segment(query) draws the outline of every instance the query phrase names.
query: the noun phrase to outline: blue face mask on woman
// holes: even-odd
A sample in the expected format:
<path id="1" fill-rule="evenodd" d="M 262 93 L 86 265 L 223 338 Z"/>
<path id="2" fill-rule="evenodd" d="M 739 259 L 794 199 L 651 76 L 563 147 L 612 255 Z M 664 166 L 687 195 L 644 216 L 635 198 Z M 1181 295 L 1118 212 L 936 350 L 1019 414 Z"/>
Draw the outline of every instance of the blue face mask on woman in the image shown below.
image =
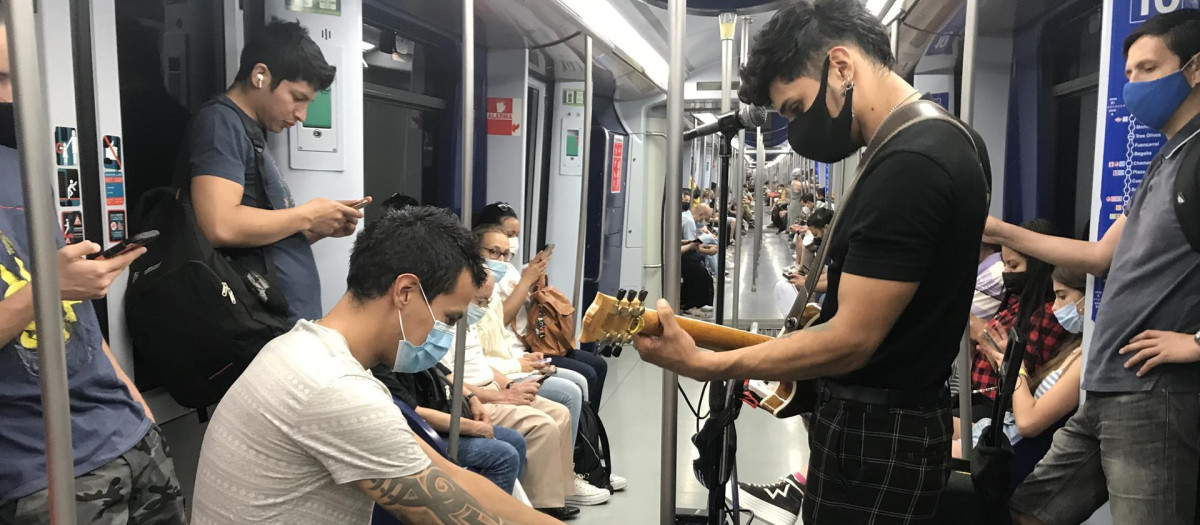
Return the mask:
<path id="1" fill-rule="evenodd" d="M 1193 90 L 1182 72 L 1192 63 L 1190 59 L 1180 70 L 1158 79 L 1147 81 L 1126 83 L 1123 90 L 1124 101 L 1131 114 L 1140 122 L 1157 130 L 1162 130 L 1170 118 Z"/>
<path id="2" fill-rule="evenodd" d="M 473 326 L 479 322 L 486 315 L 486 310 L 477 304 L 471 303 L 468 307 L 466 318 L 469 326 Z"/>
<path id="3" fill-rule="evenodd" d="M 396 359 L 393 367 L 394 371 L 404 373 L 416 373 L 433 367 L 446 355 L 454 338 L 454 331 L 450 326 L 436 318 L 421 286 L 421 292 L 434 324 L 424 343 L 416 346 L 406 340 L 403 323 L 402 314 L 398 311 L 402 335 L 397 347 Z"/>
<path id="4" fill-rule="evenodd" d="M 500 282 L 506 274 L 509 266 L 503 261 L 489 259 L 485 258 L 485 262 L 493 275 L 495 282 Z"/>
<path id="5" fill-rule="evenodd" d="M 1073 303 L 1067 304 L 1055 310 L 1054 314 L 1061 326 L 1068 332 L 1074 334 L 1082 333 L 1084 320 L 1081 313 L 1078 310 L 1078 303 L 1084 299 L 1080 297 L 1080 300 Z"/>

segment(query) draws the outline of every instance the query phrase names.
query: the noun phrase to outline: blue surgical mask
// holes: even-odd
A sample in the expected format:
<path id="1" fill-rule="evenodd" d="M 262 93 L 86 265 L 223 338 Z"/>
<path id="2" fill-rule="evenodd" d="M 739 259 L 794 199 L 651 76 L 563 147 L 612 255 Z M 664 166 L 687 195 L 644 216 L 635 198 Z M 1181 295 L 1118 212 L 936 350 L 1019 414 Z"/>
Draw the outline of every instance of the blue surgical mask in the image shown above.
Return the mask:
<path id="1" fill-rule="evenodd" d="M 469 326 L 473 326 L 479 322 L 486 314 L 486 310 L 482 307 L 481 307 L 476 304 L 472 303 L 468 305 L 468 309 L 466 314 L 466 318 Z"/>
<path id="2" fill-rule="evenodd" d="M 1077 302 L 1065 305 L 1055 310 L 1054 314 L 1061 326 L 1068 332 L 1074 334 L 1082 333 L 1084 320 L 1078 309 L 1078 300 Z"/>
<path id="3" fill-rule="evenodd" d="M 1162 130 L 1170 118 L 1193 90 L 1182 73 L 1192 61 L 1190 60 L 1180 70 L 1158 79 L 1139 82 L 1129 82 L 1124 86 L 1123 95 L 1126 106 L 1132 115 L 1140 122 L 1154 129 Z"/>
<path id="4" fill-rule="evenodd" d="M 398 343 L 396 359 L 392 370 L 403 373 L 416 373 L 433 367 L 447 354 L 454 338 L 454 331 L 450 326 L 436 318 L 433 313 L 422 287 L 421 292 L 434 324 L 424 343 L 416 346 L 406 340 L 403 323 L 402 314 L 398 312 L 402 334 L 402 338 Z"/>
<path id="5" fill-rule="evenodd" d="M 508 265 L 505 261 L 493 260 L 484 258 L 488 267 L 493 275 L 494 279 L 497 283 L 501 281 L 508 271 Z"/>

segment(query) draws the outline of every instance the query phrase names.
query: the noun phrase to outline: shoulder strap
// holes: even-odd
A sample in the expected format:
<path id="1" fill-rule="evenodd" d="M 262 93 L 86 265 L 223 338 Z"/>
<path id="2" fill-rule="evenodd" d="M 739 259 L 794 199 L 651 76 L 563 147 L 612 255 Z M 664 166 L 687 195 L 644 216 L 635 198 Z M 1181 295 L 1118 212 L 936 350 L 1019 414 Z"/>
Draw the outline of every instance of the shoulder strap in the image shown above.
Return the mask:
<path id="1" fill-rule="evenodd" d="M 275 209 L 266 192 L 265 163 L 265 153 L 266 141 L 265 132 L 259 124 L 248 116 L 225 96 L 217 96 L 202 104 L 201 109 L 211 105 L 220 105 L 233 112 L 239 119 L 242 124 L 244 133 L 254 151 L 257 181 L 255 195 L 260 208 L 267 209 Z M 185 160 L 179 168 L 180 172 L 177 185 L 181 191 L 181 195 L 190 195 L 190 175 L 186 160 L 187 154 L 186 147 L 181 156 Z"/>
<path id="2" fill-rule="evenodd" d="M 780 336 L 800 328 L 799 321 L 806 305 L 810 303 L 814 295 L 817 283 L 829 256 L 828 250 L 832 243 L 832 235 L 842 216 L 848 208 L 847 204 L 858 184 L 872 165 L 876 153 L 886 144 L 901 132 L 915 124 L 929 120 L 938 120 L 951 124 L 965 136 L 974 149 L 978 161 L 983 169 L 978 145 L 966 127 L 937 103 L 927 100 L 918 100 L 898 108 L 885 119 L 864 151 L 854 178 L 843 193 L 841 209 L 842 213 L 835 213 L 823 236 L 830 240 L 822 243 L 814 259 L 816 263 L 808 273 L 802 293 L 798 294 L 785 320 Z"/>

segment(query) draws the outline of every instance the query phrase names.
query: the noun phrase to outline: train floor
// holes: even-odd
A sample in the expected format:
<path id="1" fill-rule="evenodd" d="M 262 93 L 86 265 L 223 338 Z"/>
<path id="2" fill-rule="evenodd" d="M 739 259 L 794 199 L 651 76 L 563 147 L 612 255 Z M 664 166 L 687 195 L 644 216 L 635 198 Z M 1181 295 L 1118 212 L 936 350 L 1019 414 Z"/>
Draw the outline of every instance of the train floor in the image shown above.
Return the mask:
<path id="1" fill-rule="evenodd" d="M 574 522 L 581 525 L 620 523 L 637 525 L 656 523 L 659 512 L 662 403 L 663 371 L 642 361 L 635 350 L 629 348 L 621 357 L 609 359 L 610 369 L 601 412 L 609 436 L 615 471 L 629 480 L 628 489 L 618 493 L 606 504 L 585 508 Z M 768 483 L 808 464 L 807 435 L 798 418 L 779 420 L 762 411 L 744 407 L 736 424 L 739 444 L 737 459 L 739 479 L 753 483 Z M 739 311 L 743 326 L 751 321 L 778 324 L 781 316 L 772 298 L 772 290 L 790 259 L 785 235 L 764 234 L 760 258 L 757 291 L 751 286 L 752 232 L 743 236 L 744 249 L 734 252 L 743 259 Z M 696 419 L 681 397 L 677 421 L 678 434 L 676 456 L 677 507 L 704 509 L 708 492 L 696 480 L 691 465 L 696 451 L 689 440 L 696 431 Z M 193 413 L 164 423 L 162 427 L 169 443 L 185 496 L 191 499 L 205 425 L 200 425 Z M 679 386 L 702 413 L 707 412 L 707 400 L 700 396 L 703 383 L 681 377 Z"/>

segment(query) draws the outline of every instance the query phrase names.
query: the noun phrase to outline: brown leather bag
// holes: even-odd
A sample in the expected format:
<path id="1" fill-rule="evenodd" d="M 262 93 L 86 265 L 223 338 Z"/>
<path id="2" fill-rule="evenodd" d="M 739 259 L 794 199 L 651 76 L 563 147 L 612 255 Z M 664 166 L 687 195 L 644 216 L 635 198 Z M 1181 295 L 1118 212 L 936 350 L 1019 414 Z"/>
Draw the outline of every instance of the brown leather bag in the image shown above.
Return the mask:
<path id="1" fill-rule="evenodd" d="M 540 282 L 533 285 L 530 294 L 530 304 L 527 310 L 528 330 L 522 339 L 531 352 L 541 352 L 547 356 L 562 356 L 576 347 L 575 328 L 575 309 L 568 298 L 558 289 L 548 284 L 547 278 L 543 276 Z"/>

